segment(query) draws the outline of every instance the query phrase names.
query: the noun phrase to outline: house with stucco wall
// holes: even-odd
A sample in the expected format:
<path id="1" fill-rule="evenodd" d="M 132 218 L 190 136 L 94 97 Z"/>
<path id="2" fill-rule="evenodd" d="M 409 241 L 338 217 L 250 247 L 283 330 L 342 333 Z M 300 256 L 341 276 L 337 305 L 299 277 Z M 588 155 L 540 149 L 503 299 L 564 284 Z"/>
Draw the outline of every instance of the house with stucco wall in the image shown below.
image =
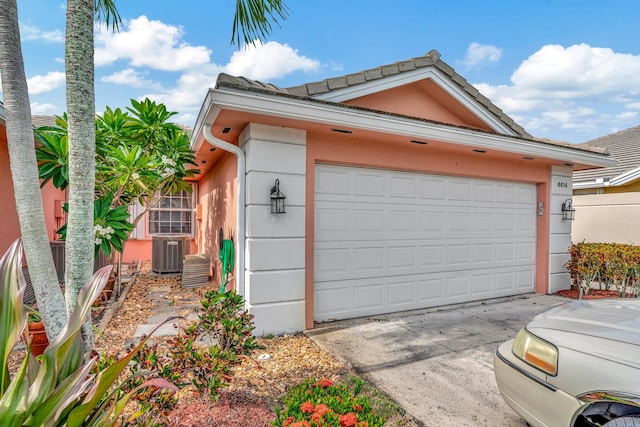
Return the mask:
<path id="1" fill-rule="evenodd" d="M 0 186 L 0 191 L 3 202 L 3 208 L 2 221 L 0 221 L 0 255 L 4 253 L 15 239 L 21 236 L 20 228 L 13 188 L 13 181 L 11 175 L 7 138 L 4 106 L 0 101 L 0 182 L 4 183 Z M 65 198 L 64 192 L 57 190 L 51 185 L 46 185 L 42 190 L 43 205 L 47 230 L 50 240 L 56 239 L 56 230 L 64 224 L 64 213 L 62 209 Z"/>
<path id="2" fill-rule="evenodd" d="M 218 252 L 222 239 L 233 240 L 236 261 L 229 285 L 242 294 L 255 320 L 257 334 L 298 332 L 324 321 L 382 314 L 535 292 L 552 293 L 571 285 L 564 265 L 571 240 L 571 221 L 563 220 L 562 203 L 572 196 L 572 173 L 616 164 L 602 150 L 535 139 L 440 58 L 436 50 L 423 56 L 317 82 L 285 88 L 223 73 L 208 91 L 192 131 L 191 142 L 201 173 L 193 183 L 193 191 L 170 195 L 139 224 L 128 244 L 123 259 L 151 259 L 152 238 L 159 233 L 187 235 L 190 251 L 210 255 L 213 279 L 220 283 Z M 55 209 L 63 195 L 43 194 L 48 221 L 57 221 Z M 271 200 L 276 182 L 285 198 L 284 213 L 272 213 Z M 5 139 L 0 140 L 0 173 L 9 173 Z M 7 200 L 14 200 L 10 188 L 6 185 Z"/>
<path id="3" fill-rule="evenodd" d="M 599 169 L 575 171 L 573 175 L 573 203 L 576 211 L 572 229 L 572 238 L 574 242 L 610 242 L 640 245 L 640 228 L 637 224 L 640 217 L 640 125 L 628 129 L 607 135 L 579 145 L 579 147 L 592 148 L 598 147 L 607 151 L 613 159 L 617 160 L 617 164 Z"/>
<path id="4" fill-rule="evenodd" d="M 301 86 L 285 88 L 223 73 L 206 95 L 192 133 L 192 145 L 202 172 L 197 183 L 195 248 L 216 260 L 221 235 L 234 240 L 236 260 L 232 284 L 245 298 L 248 309 L 254 314 L 257 334 L 297 332 L 311 327 L 317 322 L 382 314 L 535 292 L 552 293 L 571 286 L 564 265 L 571 240 L 571 221 L 563 220 L 562 203 L 572 195 L 572 173 L 616 164 L 602 150 L 538 140 L 530 135 L 440 58 L 437 50 L 423 56 Z M 271 213 L 271 196 L 276 180 L 285 199 L 285 213 Z"/>

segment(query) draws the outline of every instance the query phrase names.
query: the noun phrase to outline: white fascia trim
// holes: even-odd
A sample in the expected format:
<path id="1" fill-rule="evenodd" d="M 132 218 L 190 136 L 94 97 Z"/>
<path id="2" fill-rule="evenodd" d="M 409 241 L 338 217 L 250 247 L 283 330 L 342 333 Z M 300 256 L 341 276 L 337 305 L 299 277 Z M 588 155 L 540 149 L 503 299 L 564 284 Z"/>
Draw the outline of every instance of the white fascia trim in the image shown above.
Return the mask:
<path id="1" fill-rule="evenodd" d="M 195 122 L 191 136 L 190 142 L 191 150 L 196 153 L 198 152 L 205 140 L 203 133 L 203 127 L 205 123 L 213 123 L 220 111 L 218 108 L 212 108 L 211 91 L 214 90 L 210 88 L 201 107 Z"/>
<path id="2" fill-rule="evenodd" d="M 585 182 L 576 183 L 572 184 L 574 189 L 592 188 L 599 188 L 619 186 L 625 185 L 634 181 L 640 179 L 640 167 L 639 167 L 622 174 L 609 180 L 603 181 L 602 179 Z"/>
<path id="3" fill-rule="evenodd" d="M 335 90 L 312 97 L 316 99 L 338 103 L 368 95 L 426 79 L 431 79 L 453 97 L 466 108 L 486 123 L 497 132 L 510 135 L 517 136 L 515 132 L 487 110 L 477 100 L 472 97 L 456 84 L 442 72 L 433 67 L 422 68 L 374 80 L 364 83 L 342 89 Z"/>
<path id="4" fill-rule="evenodd" d="M 610 186 L 618 186 L 627 184 L 640 178 L 640 167 L 624 173 L 610 180 L 609 183 Z"/>
<path id="5" fill-rule="evenodd" d="M 262 115 L 314 122 L 384 133 L 403 135 L 413 138 L 433 140 L 452 143 L 478 148 L 508 152 L 529 156 L 542 157 L 566 162 L 605 167 L 617 165 L 616 161 L 602 154 L 585 152 L 559 146 L 553 146 L 533 141 L 498 134 L 494 135 L 473 130 L 361 110 L 335 105 L 330 105 L 286 97 L 224 87 L 210 90 L 205 103 L 213 103 L 220 108 Z M 194 136 L 201 130 L 196 126 Z"/>
<path id="6" fill-rule="evenodd" d="M 0 103 L 0 122 L 5 123 L 5 110 L 3 105 L 1 101 Z"/>
<path id="7" fill-rule="evenodd" d="M 572 187 L 574 190 L 581 189 L 599 188 L 603 188 L 607 186 L 608 183 L 603 182 L 589 181 L 587 182 L 573 182 Z"/>

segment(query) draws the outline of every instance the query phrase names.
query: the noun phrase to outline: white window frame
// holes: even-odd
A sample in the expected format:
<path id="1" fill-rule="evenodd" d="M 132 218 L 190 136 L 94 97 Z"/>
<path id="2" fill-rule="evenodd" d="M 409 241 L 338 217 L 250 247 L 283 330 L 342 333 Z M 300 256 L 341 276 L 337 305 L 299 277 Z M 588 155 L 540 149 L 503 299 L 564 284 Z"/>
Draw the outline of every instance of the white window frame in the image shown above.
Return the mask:
<path id="1" fill-rule="evenodd" d="M 145 222 L 146 235 L 151 236 L 161 234 L 188 234 L 192 237 L 195 237 L 197 226 L 196 214 L 197 200 L 197 187 L 196 183 L 192 183 L 192 193 L 183 190 L 187 196 L 191 196 L 191 206 L 186 208 L 182 207 L 178 208 L 172 207 L 161 207 L 163 202 L 162 200 L 153 208 L 148 211 L 147 215 L 147 219 Z M 190 230 L 186 232 L 182 232 L 174 233 L 176 232 L 151 231 L 154 220 L 152 218 L 154 212 L 161 212 L 159 211 L 170 212 L 188 212 L 191 218 L 190 225 Z"/>

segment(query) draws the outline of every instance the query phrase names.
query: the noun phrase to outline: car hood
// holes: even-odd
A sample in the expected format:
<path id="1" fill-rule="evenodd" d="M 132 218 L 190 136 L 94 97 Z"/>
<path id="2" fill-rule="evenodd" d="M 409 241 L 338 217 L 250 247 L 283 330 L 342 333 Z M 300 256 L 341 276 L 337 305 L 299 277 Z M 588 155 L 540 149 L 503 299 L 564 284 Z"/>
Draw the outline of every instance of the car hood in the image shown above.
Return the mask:
<path id="1" fill-rule="evenodd" d="M 576 334 L 640 346 L 640 299 L 608 299 L 606 300 L 583 300 L 575 301 L 554 307 L 536 316 L 527 326 L 528 330 L 540 329 L 551 331 L 562 333 Z"/>

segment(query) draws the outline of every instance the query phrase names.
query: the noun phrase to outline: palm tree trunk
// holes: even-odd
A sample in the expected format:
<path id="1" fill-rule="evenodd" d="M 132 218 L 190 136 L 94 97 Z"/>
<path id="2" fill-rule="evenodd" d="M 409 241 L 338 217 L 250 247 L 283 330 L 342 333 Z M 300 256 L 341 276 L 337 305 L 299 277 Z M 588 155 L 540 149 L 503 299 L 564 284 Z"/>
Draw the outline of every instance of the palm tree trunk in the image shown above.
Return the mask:
<path id="1" fill-rule="evenodd" d="M 6 123 L 9 157 L 17 209 L 27 263 L 37 301 L 49 339 L 51 340 L 58 335 L 66 323 L 66 317 L 64 300 L 59 286 L 49 243 L 39 183 L 30 106 L 21 47 L 16 0 L 0 0 L 0 68 L 6 116 Z"/>
<path id="2" fill-rule="evenodd" d="M 68 118 L 69 168 L 69 212 L 67 226 L 66 259 L 65 279 L 67 308 L 70 312 L 75 306 L 79 289 L 92 277 L 94 254 L 94 215 L 93 211 L 95 182 L 95 105 L 94 82 L 94 24 L 95 0 L 67 0 L 65 53 L 66 91 Z M 85 339 L 85 350 L 90 350 L 93 346 L 89 323 L 82 332 Z"/>

